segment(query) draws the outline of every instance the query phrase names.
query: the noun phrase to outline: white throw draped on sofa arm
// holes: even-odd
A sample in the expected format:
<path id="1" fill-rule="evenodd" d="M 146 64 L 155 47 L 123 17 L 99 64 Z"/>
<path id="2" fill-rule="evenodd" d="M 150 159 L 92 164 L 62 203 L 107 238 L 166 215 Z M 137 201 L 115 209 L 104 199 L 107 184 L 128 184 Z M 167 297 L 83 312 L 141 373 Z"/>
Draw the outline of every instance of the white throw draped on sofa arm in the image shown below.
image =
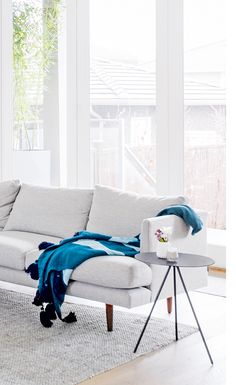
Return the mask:
<path id="1" fill-rule="evenodd" d="M 182 219 L 174 215 L 169 215 L 145 219 L 142 224 L 141 237 L 141 252 L 155 252 L 156 250 L 157 241 L 155 235 L 155 231 L 159 228 L 168 227 L 172 227 L 172 234 L 170 240 L 171 245 L 177 247 L 178 252 L 183 252 L 207 256 L 207 236 L 206 227 L 207 213 L 200 210 L 194 210 L 201 217 L 203 224 L 203 229 L 192 237 L 191 233 L 192 229 L 188 227 Z M 188 289 L 192 290 L 196 288 L 207 286 L 207 268 L 184 268 L 181 270 L 183 275 Z M 152 283 L 150 287 L 152 291 L 152 300 L 155 297 L 156 293 L 159 288 L 166 271 L 166 267 L 151 265 L 153 276 Z M 172 276 L 169 276 L 161 294 L 160 298 L 172 297 L 173 293 L 173 281 Z M 182 292 L 184 289 L 177 278 L 177 292 Z"/>

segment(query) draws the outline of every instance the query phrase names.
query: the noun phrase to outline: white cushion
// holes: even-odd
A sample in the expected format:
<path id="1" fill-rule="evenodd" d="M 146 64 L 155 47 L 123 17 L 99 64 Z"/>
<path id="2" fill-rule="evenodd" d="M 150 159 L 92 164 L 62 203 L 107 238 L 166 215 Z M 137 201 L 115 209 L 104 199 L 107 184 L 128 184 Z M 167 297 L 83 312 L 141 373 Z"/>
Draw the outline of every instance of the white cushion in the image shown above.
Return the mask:
<path id="1" fill-rule="evenodd" d="M 88 231 L 96 232 L 114 236 L 134 236 L 140 233 L 142 221 L 147 218 L 154 217 L 164 208 L 170 205 L 187 203 L 183 196 L 170 197 L 152 196 L 143 196 L 133 193 L 126 192 L 119 190 L 102 186 L 96 186 L 91 209 L 87 226 Z"/>
<path id="2" fill-rule="evenodd" d="M 0 230 L 2 230 L 7 222 L 10 213 L 17 194 L 19 192 L 20 186 L 20 182 L 17 180 L 12 180 L 14 181 L 10 181 L 0 182 Z"/>
<path id="3" fill-rule="evenodd" d="M 122 288 L 124 289 L 133 288 L 150 285 L 152 280 L 152 273 L 151 268 L 147 265 L 131 257 L 121 256 L 98 256 L 90 259 L 84 262 L 73 271 L 71 279 L 77 281 L 112 288 Z M 32 250 L 26 254 L 25 265 L 26 268 L 39 257 L 42 251 Z"/>
<path id="4" fill-rule="evenodd" d="M 57 238 L 38 234 L 14 231 L 2 231 L 0 234 L 0 266 L 2 266 L 18 270 L 24 270 L 25 266 L 25 261 L 26 253 L 32 249 L 36 249 L 41 242 L 46 241 L 56 243 L 60 242 L 60 238 Z"/>
<path id="5" fill-rule="evenodd" d="M 93 193 L 92 190 L 69 189 L 57 188 L 48 188 L 23 184 L 15 202 L 14 206 L 6 226 L 4 230 L 15 230 L 49 235 L 63 238 L 71 236 L 76 232 L 85 229 L 87 222 L 92 200 Z"/>
<path id="6" fill-rule="evenodd" d="M 112 304 L 116 306 L 121 306 L 131 308 L 149 303 L 151 298 L 151 292 L 148 288 L 142 287 L 129 289 L 125 289 L 109 288 L 76 281 L 71 281 L 67 290 L 68 295 L 74 296 L 100 302 L 103 303 Z"/>
<path id="7" fill-rule="evenodd" d="M 100 256 L 87 260 L 74 270 L 71 278 L 74 280 L 112 288 L 122 288 L 126 289 L 150 285 L 152 278 L 152 272 L 149 266 L 131 257 L 123 256 Z"/>

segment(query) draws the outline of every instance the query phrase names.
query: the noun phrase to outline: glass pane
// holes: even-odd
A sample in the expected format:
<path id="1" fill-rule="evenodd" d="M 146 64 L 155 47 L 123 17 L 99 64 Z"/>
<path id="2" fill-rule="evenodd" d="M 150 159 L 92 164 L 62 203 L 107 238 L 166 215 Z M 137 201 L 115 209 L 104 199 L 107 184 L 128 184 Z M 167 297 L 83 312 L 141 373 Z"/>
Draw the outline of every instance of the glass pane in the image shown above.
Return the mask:
<path id="1" fill-rule="evenodd" d="M 155 194 L 156 184 L 156 144 L 155 131 L 156 91 L 155 56 L 155 0 L 90 0 L 91 47 L 91 77 L 90 85 L 91 107 L 91 151 L 93 170 L 93 182 L 149 194 Z"/>
<path id="2" fill-rule="evenodd" d="M 48 139 L 47 132 L 59 126 L 58 119 L 59 119 L 58 104 L 59 95 L 58 88 L 59 79 L 58 68 L 59 55 L 58 44 L 60 35 L 62 16 L 64 9 L 64 0 L 13 0 L 13 47 L 14 93 L 14 136 L 13 147 L 15 151 L 14 158 L 15 175 L 26 181 L 37 182 L 38 175 L 38 182 L 44 183 L 50 183 L 51 178 L 50 171 L 50 163 L 53 157 Z M 45 174 L 45 181 L 39 176 Z M 33 174 L 36 179 L 32 180 Z"/>
<path id="3" fill-rule="evenodd" d="M 184 17 L 185 23 L 184 27 L 185 33 L 185 105 L 185 194 L 190 198 L 191 206 L 208 211 L 208 227 L 225 229 L 225 61 L 225 37 L 224 0 L 185 0 Z"/>

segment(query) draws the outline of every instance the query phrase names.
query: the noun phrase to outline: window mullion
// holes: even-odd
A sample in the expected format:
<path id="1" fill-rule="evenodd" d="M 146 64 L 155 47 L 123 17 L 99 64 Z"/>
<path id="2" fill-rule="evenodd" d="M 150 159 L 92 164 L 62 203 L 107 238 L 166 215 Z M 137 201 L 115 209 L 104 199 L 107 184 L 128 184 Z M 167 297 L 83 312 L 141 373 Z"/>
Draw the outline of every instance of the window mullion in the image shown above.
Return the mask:
<path id="1" fill-rule="evenodd" d="M 183 0 L 157 0 L 157 58 L 156 62 L 157 68 L 157 136 L 157 193 L 161 195 L 166 194 L 183 194 L 184 188 L 184 139 L 183 108 L 184 104 L 183 91 Z"/>
<path id="2" fill-rule="evenodd" d="M 89 0 L 77 0 L 77 24 L 76 28 L 77 44 L 77 118 L 78 140 L 78 186 L 82 188 L 87 188 L 91 186 L 91 171 L 90 148 L 90 50 L 89 5 Z"/>
<path id="3" fill-rule="evenodd" d="M 90 124 L 89 91 L 90 62 L 89 55 L 89 0 L 68 0 L 67 3 L 67 184 L 70 186 L 89 187 L 91 175 L 90 168 Z"/>
<path id="4" fill-rule="evenodd" d="M 0 58 L 0 83 L 1 87 L 0 104 L 1 102 L 0 111 L 0 180 L 9 179 L 13 177 L 13 152 L 12 148 L 13 126 L 13 110 L 12 83 L 13 79 L 12 72 L 12 1 L 2 1 L 0 4 L 0 45 L 1 49 Z"/>

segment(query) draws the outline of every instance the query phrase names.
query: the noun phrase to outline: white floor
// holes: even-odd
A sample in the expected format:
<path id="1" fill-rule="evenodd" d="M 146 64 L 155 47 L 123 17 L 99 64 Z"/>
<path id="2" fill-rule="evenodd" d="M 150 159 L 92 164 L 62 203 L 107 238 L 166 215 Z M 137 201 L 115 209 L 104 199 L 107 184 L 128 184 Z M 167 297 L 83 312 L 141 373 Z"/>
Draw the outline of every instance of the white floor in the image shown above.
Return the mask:
<path id="1" fill-rule="evenodd" d="M 225 320 L 225 278 L 209 277 L 209 286 L 200 291 L 190 292 L 191 298 L 214 361 L 214 367 L 211 366 L 199 333 L 196 334 L 176 343 L 172 344 L 160 352 L 153 353 L 137 359 L 127 364 L 96 377 L 83 383 L 85 385 L 195 385 L 221 385 L 225 384 L 224 366 L 225 354 L 224 340 Z M 196 326 L 195 321 L 184 293 L 178 296 L 178 320 L 180 322 Z M 162 318 L 174 320 L 174 312 L 169 316 L 166 309 L 166 300 L 158 301 L 158 303 L 152 315 Z M 34 293 L 35 289 L 21 287 L 0 282 L 0 287 L 27 293 Z M 148 314 L 152 305 L 148 304 L 131 310 L 120 308 L 120 310 L 136 313 Z M 97 303 L 71 297 L 66 297 L 67 302 L 72 302 L 81 303 L 104 307 L 104 304 Z M 114 315 L 114 328 L 115 326 L 115 313 Z"/>
<path id="2" fill-rule="evenodd" d="M 223 278 L 219 276 L 209 276 L 208 279 L 208 286 L 197 290 L 199 292 L 215 295 L 219 296 L 226 297 L 226 280 Z"/>

